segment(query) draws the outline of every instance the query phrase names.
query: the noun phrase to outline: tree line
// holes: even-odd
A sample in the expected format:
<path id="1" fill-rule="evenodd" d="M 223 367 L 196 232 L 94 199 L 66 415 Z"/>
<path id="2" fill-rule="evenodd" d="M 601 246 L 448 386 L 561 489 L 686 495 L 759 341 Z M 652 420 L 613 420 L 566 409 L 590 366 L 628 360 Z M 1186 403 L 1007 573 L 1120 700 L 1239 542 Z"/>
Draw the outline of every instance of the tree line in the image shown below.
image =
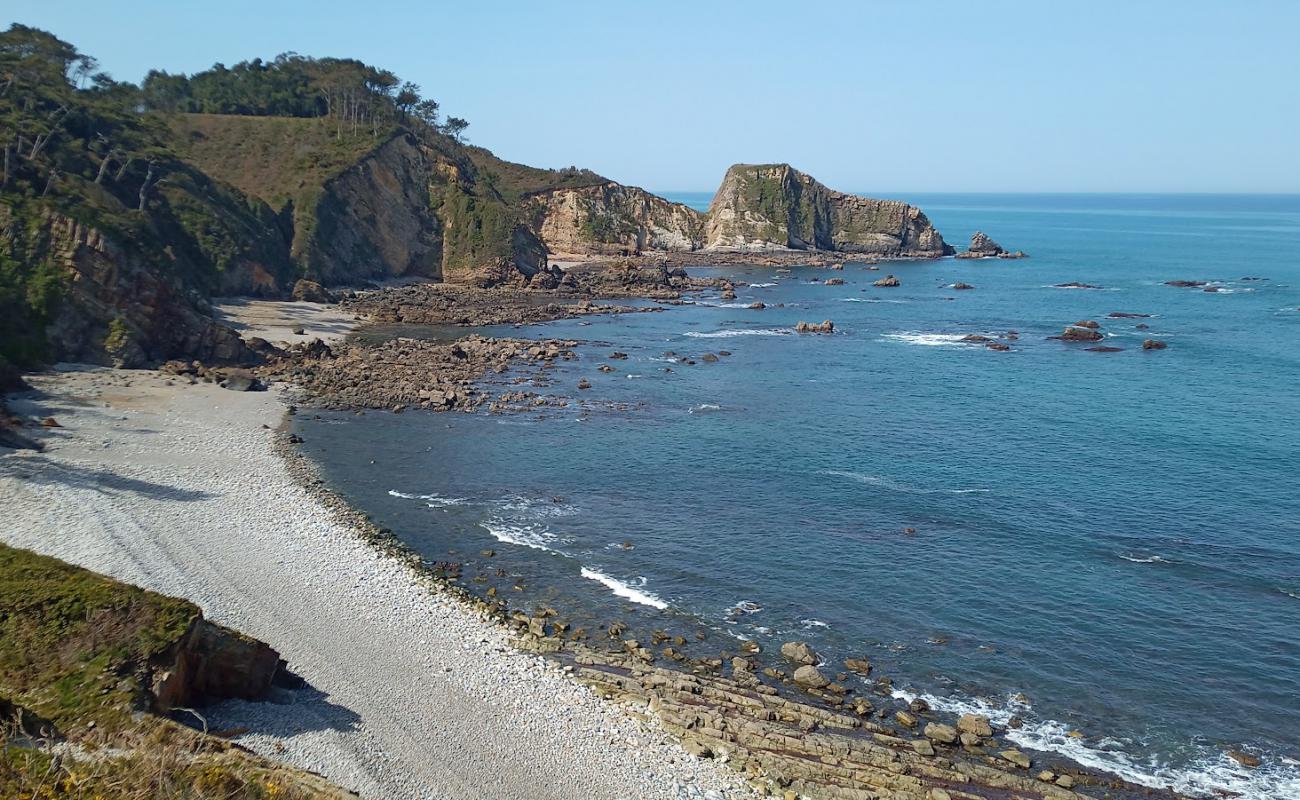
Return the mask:
<path id="1" fill-rule="evenodd" d="M 219 63 L 209 69 L 189 76 L 156 70 L 150 71 L 140 86 L 143 106 L 156 111 L 269 116 L 322 117 L 334 121 L 338 137 L 349 131 L 354 134 L 369 128 L 372 134 L 389 125 L 418 123 L 461 140 L 469 122 L 453 116 L 442 122 L 438 102 L 422 96 L 421 86 L 409 81 L 402 82 L 392 71 L 374 67 L 355 59 L 315 58 L 285 52 L 269 62 L 258 58 L 228 67 Z"/>

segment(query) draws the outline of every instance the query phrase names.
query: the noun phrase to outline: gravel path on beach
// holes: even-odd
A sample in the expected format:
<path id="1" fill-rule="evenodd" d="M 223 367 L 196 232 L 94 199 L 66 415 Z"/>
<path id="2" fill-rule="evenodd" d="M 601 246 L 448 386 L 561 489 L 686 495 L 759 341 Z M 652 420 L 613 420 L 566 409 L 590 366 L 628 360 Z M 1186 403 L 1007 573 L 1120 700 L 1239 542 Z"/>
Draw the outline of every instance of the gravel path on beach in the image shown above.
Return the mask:
<path id="1" fill-rule="evenodd" d="M 512 650 L 503 632 L 452 599 L 426 590 L 407 569 L 359 540 L 318 500 L 292 481 L 271 443 L 284 408 L 273 393 L 234 393 L 206 384 L 190 386 L 154 373 L 93 370 L 34 377 L 38 395 L 12 399 L 11 410 L 27 417 L 53 416 L 64 426 L 47 432 L 45 453 L 0 451 L 0 538 L 154 590 L 191 599 L 212 619 L 272 644 L 309 687 L 278 692 L 271 703 L 228 702 L 206 710 L 211 729 L 250 728 L 237 741 L 265 755 L 308 769 L 371 798 L 727 798 L 751 796 L 735 775 L 721 765 L 687 756 L 661 732 L 599 699 L 540 658 Z"/>

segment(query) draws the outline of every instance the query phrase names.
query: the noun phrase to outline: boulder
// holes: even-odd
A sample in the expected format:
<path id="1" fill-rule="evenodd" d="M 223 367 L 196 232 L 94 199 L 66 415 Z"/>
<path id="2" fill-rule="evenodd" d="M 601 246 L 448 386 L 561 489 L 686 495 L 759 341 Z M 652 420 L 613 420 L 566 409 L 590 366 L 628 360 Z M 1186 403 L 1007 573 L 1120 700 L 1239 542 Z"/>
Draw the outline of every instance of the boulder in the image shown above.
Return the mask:
<path id="1" fill-rule="evenodd" d="M 586 390 L 591 388 L 592 385 L 585 377 L 578 382 L 577 387 L 580 390 Z"/>
<path id="2" fill-rule="evenodd" d="M 900 724 L 907 728 L 915 728 L 918 723 L 916 717 L 907 711 L 897 711 L 894 715 L 895 720 Z"/>
<path id="3" fill-rule="evenodd" d="M 1165 282 L 1165 285 L 1173 287 L 1184 288 L 1198 288 L 1206 286 L 1208 282 L 1206 281 L 1194 280 L 1172 280 Z"/>
<path id="4" fill-rule="evenodd" d="M 63 427 L 54 417 L 47 417 L 41 422 L 41 426 L 45 428 L 59 428 Z"/>
<path id="5" fill-rule="evenodd" d="M 931 743 L 928 739 L 918 739 L 911 742 L 914 751 L 923 756 L 931 756 L 935 755 L 935 751 Z"/>
<path id="6" fill-rule="evenodd" d="M 682 748 L 689 754 L 698 758 L 711 758 L 713 755 L 712 750 L 705 744 L 697 739 L 688 737 L 682 740 Z"/>
<path id="7" fill-rule="evenodd" d="M 829 278 L 824 281 L 824 285 L 833 286 L 844 285 L 845 281 L 841 278 Z"/>
<path id="8" fill-rule="evenodd" d="M 748 305 L 747 308 L 754 310 L 761 310 L 767 307 L 762 301 L 758 302 L 755 302 Z"/>
<path id="9" fill-rule="evenodd" d="M 1079 282 L 1068 282 L 1054 285 L 1054 288 L 1075 289 L 1081 289 L 1100 290 L 1105 287 Z"/>
<path id="10" fill-rule="evenodd" d="M 1149 339 L 1145 339 L 1142 346 L 1143 350 L 1161 350 L 1167 348 L 1167 343 L 1161 340 Z"/>
<path id="11" fill-rule="evenodd" d="M 706 363 L 715 363 L 719 361 L 719 357 L 711 353 L 705 353 L 700 359 Z"/>
<path id="12" fill-rule="evenodd" d="M 965 714 L 960 716 L 957 722 L 957 729 L 962 732 L 969 733 L 982 737 L 988 737 L 993 735 L 990 720 L 986 716 L 974 714 Z"/>
<path id="13" fill-rule="evenodd" d="M 824 688 L 830 685 L 831 681 L 827 678 L 814 666 L 810 664 L 805 664 L 794 671 L 793 680 L 799 685 L 808 688 L 819 689 Z"/>
<path id="14" fill-rule="evenodd" d="M 1074 323 L 1073 327 L 1092 329 L 1095 330 L 1100 328 L 1099 323 L 1093 320 L 1085 320 Z"/>
<path id="15" fill-rule="evenodd" d="M 930 723 L 925 726 L 924 733 L 927 738 L 934 742 L 944 744 L 952 744 L 956 742 L 958 737 L 957 730 L 949 725 L 937 723 Z"/>
<path id="16" fill-rule="evenodd" d="M 1004 759 L 1022 769 L 1029 769 L 1031 765 L 1031 761 L 1028 756 L 1017 750 L 1010 749 L 999 752 L 999 755 Z"/>
<path id="17" fill-rule="evenodd" d="M 961 282 L 957 282 L 952 284 L 951 288 L 955 290 L 971 290 L 975 288 L 973 285 L 967 283 Z"/>
<path id="18" fill-rule="evenodd" d="M 873 286 L 885 288 L 901 287 L 901 281 L 896 277 L 891 274 L 874 282 L 873 281 Z"/>
<path id="19" fill-rule="evenodd" d="M 305 279 L 299 279 L 294 285 L 291 292 L 292 300 L 319 303 L 329 303 L 334 301 L 334 297 L 320 283 Z"/>
<path id="20" fill-rule="evenodd" d="M 872 667 L 867 658 L 849 658 L 845 660 L 845 666 L 849 671 L 865 675 L 870 673 Z"/>
<path id="21" fill-rule="evenodd" d="M 256 376 L 245 370 L 230 370 L 220 385 L 227 390 L 243 392 L 250 391 L 263 391 L 267 388 Z"/>
<path id="22" fill-rule="evenodd" d="M 793 641 L 782 644 L 780 651 L 785 658 L 793 662 L 806 665 L 815 665 L 821 660 L 818 654 L 805 642 L 800 642 Z"/>

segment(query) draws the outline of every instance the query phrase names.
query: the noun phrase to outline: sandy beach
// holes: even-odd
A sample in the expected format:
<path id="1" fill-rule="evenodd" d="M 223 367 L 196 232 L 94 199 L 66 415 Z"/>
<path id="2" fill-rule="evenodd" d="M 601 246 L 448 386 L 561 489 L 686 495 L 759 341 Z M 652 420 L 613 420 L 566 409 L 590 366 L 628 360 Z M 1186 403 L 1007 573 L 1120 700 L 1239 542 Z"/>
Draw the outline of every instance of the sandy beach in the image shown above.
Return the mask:
<path id="1" fill-rule="evenodd" d="M 751 796 L 738 777 L 718 763 L 689 757 L 659 729 L 600 699 L 565 676 L 558 666 L 510 648 L 505 632 L 454 599 L 430 590 L 410 569 L 367 544 L 325 504 L 291 478 L 273 445 L 286 408 L 276 391 L 239 393 L 154 373 L 70 367 L 29 378 L 35 392 L 11 398 L 11 410 L 27 418 L 53 416 L 63 427 L 44 432 L 45 452 L 7 451 L 0 458 L 0 539 L 152 589 L 196 601 L 208 617 L 275 646 L 306 687 L 279 691 L 266 703 L 229 702 L 205 710 L 211 729 L 249 729 L 236 740 L 262 754 L 317 772 L 369 798 L 733 798 Z"/>

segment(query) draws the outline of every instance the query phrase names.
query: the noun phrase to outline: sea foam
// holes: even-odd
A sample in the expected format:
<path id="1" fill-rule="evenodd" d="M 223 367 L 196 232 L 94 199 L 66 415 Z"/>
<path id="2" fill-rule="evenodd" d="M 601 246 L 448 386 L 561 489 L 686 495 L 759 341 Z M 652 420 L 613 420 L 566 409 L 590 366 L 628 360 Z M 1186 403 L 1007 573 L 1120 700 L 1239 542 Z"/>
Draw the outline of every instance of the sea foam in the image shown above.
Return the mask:
<path id="1" fill-rule="evenodd" d="M 1126 743 L 1116 738 L 1083 739 L 1071 735 L 1073 728 L 1055 720 L 1031 720 L 1024 718 L 1033 707 L 1012 695 L 1000 706 L 980 698 L 941 697 L 895 689 L 891 696 L 909 703 L 919 697 L 935 709 L 956 715 L 969 714 L 983 715 L 999 726 L 1006 726 L 1014 715 L 1022 718 L 1021 728 L 1007 728 L 1005 735 L 1007 740 L 1026 749 L 1057 753 L 1090 768 L 1111 773 L 1135 784 L 1158 789 L 1172 786 L 1177 792 L 1198 796 L 1216 796 L 1225 793 L 1249 800 L 1273 800 L 1284 797 L 1300 797 L 1300 764 L 1268 765 L 1255 770 L 1247 770 L 1223 753 L 1208 747 L 1204 756 L 1188 768 L 1176 769 L 1155 763 L 1138 761 L 1124 749 Z"/>
<path id="2" fill-rule="evenodd" d="M 641 590 L 603 573 L 585 567 L 581 567 L 581 573 L 582 577 L 601 583 L 612 591 L 616 596 L 622 597 L 633 602 L 662 610 L 667 608 L 668 604 L 653 594 Z M 638 578 L 639 582 L 644 583 L 644 578 Z"/>
<path id="3" fill-rule="evenodd" d="M 910 332 L 898 332 L 885 334 L 881 337 L 886 340 L 895 341 L 913 345 L 937 347 L 942 346 L 955 346 L 963 344 L 962 340 L 966 334 L 953 334 Z"/>
<path id="4" fill-rule="evenodd" d="M 791 331 L 787 329 L 731 329 L 709 332 L 688 331 L 682 335 L 694 338 L 728 338 L 742 336 L 778 336 L 791 335 Z"/>

